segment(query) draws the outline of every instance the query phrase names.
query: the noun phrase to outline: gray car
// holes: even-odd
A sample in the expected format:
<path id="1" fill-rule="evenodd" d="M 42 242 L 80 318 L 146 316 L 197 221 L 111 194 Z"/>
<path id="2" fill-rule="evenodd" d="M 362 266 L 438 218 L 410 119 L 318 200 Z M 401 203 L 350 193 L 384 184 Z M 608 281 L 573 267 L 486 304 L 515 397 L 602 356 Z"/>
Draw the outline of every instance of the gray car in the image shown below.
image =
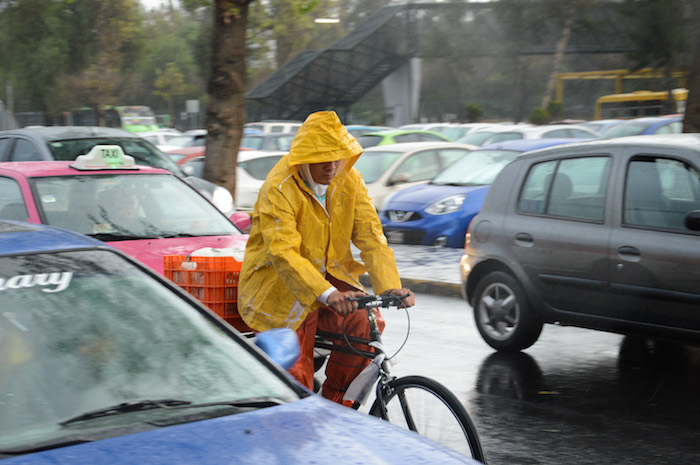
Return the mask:
<path id="1" fill-rule="evenodd" d="M 48 127 L 30 127 L 13 130 L 0 131 L 0 162 L 31 161 L 74 160 L 78 155 L 87 154 L 95 145 L 114 144 L 121 146 L 125 153 L 135 158 L 136 163 L 165 169 L 172 172 L 185 180 L 211 201 L 227 215 L 234 212 L 233 200 L 228 190 L 195 176 L 187 176 L 178 165 L 149 142 L 134 133 L 115 128 L 82 126 L 50 126 Z"/>
<path id="2" fill-rule="evenodd" d="M 467 233 L 467 244 L 461 262 L 462 288 L 464 296 L 472 307 L 479 332 L 489 345 L 500 351 L 519 351 L 536 343 L 545 322 L 700 344 L 700 134 L 673 134 L 661 136 L 641 136 L 579 143 L 540 150 L 520 157 L 503 169 L 490 189 L 480 212 L 473 220 Z"/>

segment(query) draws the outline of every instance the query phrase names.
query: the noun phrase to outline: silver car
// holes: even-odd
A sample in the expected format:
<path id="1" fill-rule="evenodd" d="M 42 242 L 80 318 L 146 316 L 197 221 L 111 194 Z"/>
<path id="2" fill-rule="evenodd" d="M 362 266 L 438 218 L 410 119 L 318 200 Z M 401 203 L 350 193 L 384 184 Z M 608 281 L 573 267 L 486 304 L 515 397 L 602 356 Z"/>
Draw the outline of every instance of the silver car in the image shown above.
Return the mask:
<path id="1" fill-rule="evenodd" d="M 492 186 L 478 215 L 471 223 L 461 267 L 464 297 L 473 308 L 477 327 L 486 342 L 499 351 L 518 351 L 535 344 L 545 323 L 556 323 L 619 333 L 700 343 L 700 134 L 674 134 L 661 136 L 642 136 L 577 143 L 532 152 L 515 160 L 501 172 Z"/>

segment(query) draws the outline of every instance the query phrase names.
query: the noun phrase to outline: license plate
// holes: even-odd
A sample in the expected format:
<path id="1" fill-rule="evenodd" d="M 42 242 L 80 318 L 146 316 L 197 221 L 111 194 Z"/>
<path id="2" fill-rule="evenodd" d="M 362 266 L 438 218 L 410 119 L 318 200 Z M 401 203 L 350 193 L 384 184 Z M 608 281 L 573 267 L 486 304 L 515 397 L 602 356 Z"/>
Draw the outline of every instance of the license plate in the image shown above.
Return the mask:
<path id="1" fill-rule="evenodd" d="M 387 239 L 388 242 L 393 243 L 403 243 L 404 241 L 404 233 L 401 231 L 387 231 L 386 235 Z"/>

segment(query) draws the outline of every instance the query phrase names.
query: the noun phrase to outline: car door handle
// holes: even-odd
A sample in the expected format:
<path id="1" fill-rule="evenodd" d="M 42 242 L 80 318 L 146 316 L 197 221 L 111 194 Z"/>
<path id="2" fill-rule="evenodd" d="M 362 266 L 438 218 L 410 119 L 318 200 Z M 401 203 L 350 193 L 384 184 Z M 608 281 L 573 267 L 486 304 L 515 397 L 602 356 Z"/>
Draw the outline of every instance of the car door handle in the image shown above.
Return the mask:
<path id="1" fill-rule="evenodd" d="M 533 236 L 528 233 L 517 233 L 515 236 L 515 242 L 520 245 L 525 246 L 531 246 L 534 242 Z"/>
<path id="2" fill-rule="evenodd" d="M 632 258 L 637 258 L 641 255 L 639 250 L 635 247 L 629 246 L 622 246 L 618 248 L 618 254 L 621 256 Z"/>

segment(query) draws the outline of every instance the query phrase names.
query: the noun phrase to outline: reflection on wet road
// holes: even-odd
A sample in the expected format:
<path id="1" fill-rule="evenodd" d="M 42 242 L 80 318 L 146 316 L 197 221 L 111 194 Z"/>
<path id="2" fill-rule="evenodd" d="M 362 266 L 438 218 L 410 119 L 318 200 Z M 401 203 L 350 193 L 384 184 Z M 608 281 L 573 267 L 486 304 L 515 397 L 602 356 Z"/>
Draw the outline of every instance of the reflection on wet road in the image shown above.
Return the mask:
<path id="1" fill-rule="evenodd" d="M 495 352 L 482 341 L 474 325 L 470 308 L 460 299 L 425 295 L 418 295 L 416 307 L 410 311 L 410 336 L 394 367 L 394 374 L 418 374 L 433 377 L 449 387 L 464 401 L 479 429 L 489 464 L 692 464 L 700 464 L 700 348 L 667 343 L 653 344 L 637 338 L 595 331 L 547 325 L 537 343 L 525 352 L 507 355 Z M 383 338 L 389 351 L 399 346 L 405 337 L 407 320 L 403 312 L 383 311 L 388 324 Z"/>

